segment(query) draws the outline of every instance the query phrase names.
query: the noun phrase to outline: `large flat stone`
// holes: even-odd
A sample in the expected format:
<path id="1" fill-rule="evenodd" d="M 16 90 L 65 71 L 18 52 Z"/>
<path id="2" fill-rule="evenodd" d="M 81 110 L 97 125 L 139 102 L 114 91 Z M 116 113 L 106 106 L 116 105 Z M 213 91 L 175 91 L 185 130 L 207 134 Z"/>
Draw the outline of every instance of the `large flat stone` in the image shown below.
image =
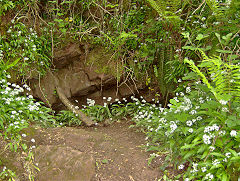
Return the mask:
<path id="1" fill-rule="evenodd" d="M 40 145 L 36 150 L 35 156 L 35 160 L 39 165 L 40 172 L 37 173 L 36 180 L 39 181 L 90 181 L 93 176 L 94 176 L 95 172 L 95 162 L 92 156 L 79 151 L 67 146 Z"/>

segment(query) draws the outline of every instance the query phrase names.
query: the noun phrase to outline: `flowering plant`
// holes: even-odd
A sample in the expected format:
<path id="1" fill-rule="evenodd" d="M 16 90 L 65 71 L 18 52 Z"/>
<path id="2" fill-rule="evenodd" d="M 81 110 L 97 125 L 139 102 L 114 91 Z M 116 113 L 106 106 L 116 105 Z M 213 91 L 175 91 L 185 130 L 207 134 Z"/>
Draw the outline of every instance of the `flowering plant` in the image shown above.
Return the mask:
<path id="1" fill-rule="evenodd" d="M 36 73 L 43 74 L 45 73 L 47 69 L 50 65 L 50 61 L 49 54 L 51 50 L 51 45 L 48 39 L 46 31 L 44 36 L 41 36 L 32 28 L 27 27 L 24 23 L 12 20 L 11 23 L 12 26 L 9 27 L 5 35 L 0 35 L 0 61 L 5 63 L 5 67 L 12 63 L 14 65 L 18 68 L 16 69 L 21 76 L 26 76 L 26 75 L 30 76 L 35 75 L 36 77 Z"/>
<path id="2" fill-rule="evenodd" d="M 151 137 L 151 144 L 149 144 L 149 150 L 156 150 L 160 155 L 163 150 L 168 152 L 166 159 L 174 164 L 183 173 L 178 176 L 190 180 L 198 179 L 207 180 L 237 180 L 240 173 L 240 117 L 239 94 L 239 86 L 240 69 L 239 65 L 222 62 L 219 58 L 209 58 L 202 52 L 205 60 L 197 66 L 191 61 L 187 59 L 185 60 L 190 66 L 193 71 L 185 79 L 190 78 L 196 82 L 185 86 L 185 92 L 176 93 L 176 97 L 170 100 L 169 108 L 160 108 L 156 111 L 152 111 L 149 106 L 144 107 L 143 110 L 139 110 L 134 118 L 138 126 L 143 126 L 147 131 L 147 139 Z M 202 68 L 201 72 L 198 67 Z M 207 74 L 210 73 L 210 78 Z M 222 75 L 224 70 L 224 76 Z"/>
<path id="3" fill-rule="evenodd" d="M 65 110 L 60 111 L 56 116 L 56 121 L 59 122 L 60 127 L 61 126 L 66 126 L 64 125 L 70 126 L 77 125 L 75 126 L 80 126 L 82 122 L 76 114 L 70 111 L 66 110 Z"/>
<path id="4" fill-rule="evenodd" d="M 0 135 L 3 135 L 5 139 L 13 140 L 9 143 L 10 147 L 16 151 L 19 145 L 19 141 L 21 140 L 20 131 L 29 126 L 29 121 L 37 121 L 43 125 L 48 126 L 55 122 L 54 118 L 49 113 L 50 109 L 43 106 L 39 102 L 35 102 L 32 95 L 25 96 L 23 93 L 31 89 L 25 83 L 22 87 L 16 84 L 8 82 L 6 78 L 11 78 L 9 74 L 7 74 L 5 70 L 1 70 L 0 73 Z"/>

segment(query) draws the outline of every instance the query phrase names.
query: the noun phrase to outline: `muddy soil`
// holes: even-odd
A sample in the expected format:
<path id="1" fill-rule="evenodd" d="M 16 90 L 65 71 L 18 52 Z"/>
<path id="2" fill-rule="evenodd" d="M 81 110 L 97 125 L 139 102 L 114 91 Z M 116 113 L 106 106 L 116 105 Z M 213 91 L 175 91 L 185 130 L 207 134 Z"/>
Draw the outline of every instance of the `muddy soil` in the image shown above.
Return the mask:
<path id="1" fill-rule="evenodd" d="M 39 129 L 34 137 L 35 137 L 37 146 L 48 146 L 50 145 L 60 147 L 64 146 L 88 155 L 94 160 L 95 170 L 88 174 L 91 174 L 91 181 L 156 181 L 161 177 L 161 172 L 158 167 L 154 167 L 148 166 L 147 161 L 149 157 L 149 153 L 144 150 L 143 147 L 146 143 L 144 134 L 138 131 L 134 128 L 129 128 L 131 122 L 121 121 L 106 127 L 84 128 L 59 128 Z M 53 177 L 58 180 L 62 180 L 60 175 L 56 177 L 49 172 L 44 172 L 40 171 L 37 176 L 37 180 L 42 181 L 48 175 L 48 181 L 51 181 Z M 44 162 L 42 158 L 46 156 L 42 155 L 41 150 L 37 150 L 36 161 Z M 43 163 L 39 163 L 40 170 Z M 65 168 L 61 168 L 62 171 Z M 75 178 L 74 180 L 79 180 Z"/>

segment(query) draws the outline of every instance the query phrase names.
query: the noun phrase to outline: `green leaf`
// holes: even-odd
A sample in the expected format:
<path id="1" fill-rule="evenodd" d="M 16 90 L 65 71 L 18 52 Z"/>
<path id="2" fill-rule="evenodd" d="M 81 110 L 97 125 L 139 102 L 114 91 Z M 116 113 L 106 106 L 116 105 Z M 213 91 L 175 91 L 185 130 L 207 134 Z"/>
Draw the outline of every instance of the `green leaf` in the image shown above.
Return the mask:
<path id="1" fill-rule="evenodd" d="M 189 145 L 185 145 L 180 148 L 181 149 L 190 149 L 196 146 L 193 144 L 187 144 Z"/>
<path id="2" fill-rule="evenodd" d="M 194 50 L 192 51 L 197 50 L 197 48 L 192 46 L 183 46 L 182 49 L 192 50 Z"/>
<path id="3" fill-rule="evenodd" d="M 226 46 L 229 42 L 233 34 L 231 33 L 227 34 L 227 35 L 222 37 L 223 40 L 225 40 L 225 44 Z"/>
<path id="4" fill-rule="evenodd" d="M 220 34 L 216 33 L 215 34 L 216 36 L 219 40 L 221 43 L 221 39 Z"/>
<path id="5" fill-rule="evenodd" d="M 221 179 L 223 181 L 228 181 L 228 177 L 226 173 L 227 172 L 223 172 Z"/>
<path id="6" fill-rule="evenodd" d="M 195 150 L 193 150 L 188 152 L 186 153 L 188 154 L 184 155 L 183 159 L 185 160 L 192 156 L 193 154 L 194 156 Z"/>
<path id="7" fill-rule="evenodd" d="M 209 151 L 207 149 L 203 154 L 201 158 L 202 159 L 203 159 L 208 155 Z"/>
<path id="8" fill-rule="evenodd" d="M 5 70 L 7 70 L 12 67 L 16 65 L 18 63 L 21 58 L 17 58 L 14 62 L 10 64 L 5 67 Z"/>
<path id="9" fill-rule="evenodd" d="M 216 152 L 213 152 L 209 154 L 212 155 L 219 157 L 224 157 L 222 158 L 226 157 L 220 153 Z"/>
<path id="10" fill-rule="evenodd" d="M 224 50 L 219 49 L 215 50 L 220 53 L 233 53 L 233 51 L 228 50 Z"/>
<path id="11" fill-rule="evenodd" d="M 208 37 L 210 35 L 205 35 L 205 36 L 202 34 L 198 34 L 196 38 L 196 40 L 200 41 L 201 40 Z"/>
<path id="12" fill-rule="evenodd" d="M 101 161 L 103 164 L 108 164 L 110 162 L 106 159 L 105 159 Z"/>
<path id="13" fill-rule="evenodd" d="M 27 145 L 26 144 L 22 144 L 22 147 L 24 151 L 27 150 Z"/>
<path id="14" fill-rule="evenodd" d="M 174 105 L 178 104 L 177 103 L 177 101 L 173 99 L 170 99 L 170 103 Z"/>
<path id="15" fill-rule="evenodd" d="M 237 152 L 231 149 L 227 149 L 236 157 L 239 157 L 240 158 L 240 156 L 237 155 L 239 154 L 235 153 Z"/>
<path id="16" fill-rule="evenodd" d="M 207 149 L 207 145 L 203 144 L 204 145 L 201 145 L 197 152 L 197 153 L 201 153 L 200 154 L 206 150 Z"/>
<path id="17" fill-rule="evenodd" d="M 16 153 L 18 146 L 17 144 L 14 144 L 14 150 Z"/>
<path id="18" fill-rule="evenodd" d="M 189 32 L 184 32 L 182 33 L 181 33 L 184 37 L 185 38 L 189 38 L 190 35 Z"/>

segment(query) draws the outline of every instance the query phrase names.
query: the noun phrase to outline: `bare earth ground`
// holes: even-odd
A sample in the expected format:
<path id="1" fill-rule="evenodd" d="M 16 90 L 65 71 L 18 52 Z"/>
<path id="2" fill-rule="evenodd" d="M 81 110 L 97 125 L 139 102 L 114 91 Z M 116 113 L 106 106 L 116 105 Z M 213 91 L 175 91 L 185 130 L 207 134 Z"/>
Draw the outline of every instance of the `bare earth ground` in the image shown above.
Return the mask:
<path id="1" fill-rule="evenodd" d="M 40 128 L 29 128 L 24 132 L 27 136 L 24 141 L 30 146 L 36 146 L 35 151 L 35 163 L 37 163 L 40 170 L 41 171 L 36 173 L 35 181 L 157 181 L 162 178 L 162 173 L 159 168 L 161 160 L 154 163 L 149 166 L 147 162 L 150 153 L 145 151 L 143 147 L 146 143 L 144 134 L 140 132 L 135 128 L 128 128 L 133 123 L 129 121 L 119 121 L 105 127 L 77 128 L 70 127 L 58 128 L 50 128 L 46 129 Z M 6 151 L 1 156 L 7 167 L 15 168 L 19 177 L 18 181 L 26 181 L 28 174 L 23 170 L 24 164 L 23 157 L 19 154 L 14 154 L 10 151 Z M 35 142 L 30 142 L 33 137 Z M 0 143 L 0 149 L 4 147 Z"/>
<path id="2" fill-rule="evenodd" d="M 92 156 L 95 167 L 94 172 L 90 181 L 157 181 L 160 176 L 160 171 L 157 167 L 153 168 L 148 166 L 147 161 L 149 157 L 149 153 L 145 152 L 143 148 L 141 148 L 145 143 L 144 134 L 136 131 L 134 128 L 129 129 L 129 122 L 124 121 L 118 122 L 106 127 L 88 128 L 65 128 L 43 129 L 39 130 L 36 137 L 36 145 L 49 145 L 66 146 L 70 148 Z M 40 171 L 38 178 L 45 178 Z M 40 149 L 38 153 L 42 153 Z M 72 180 L 78 180 L 77 178 Z M 41 170 L 41 163 L 40 168 Z"/>

